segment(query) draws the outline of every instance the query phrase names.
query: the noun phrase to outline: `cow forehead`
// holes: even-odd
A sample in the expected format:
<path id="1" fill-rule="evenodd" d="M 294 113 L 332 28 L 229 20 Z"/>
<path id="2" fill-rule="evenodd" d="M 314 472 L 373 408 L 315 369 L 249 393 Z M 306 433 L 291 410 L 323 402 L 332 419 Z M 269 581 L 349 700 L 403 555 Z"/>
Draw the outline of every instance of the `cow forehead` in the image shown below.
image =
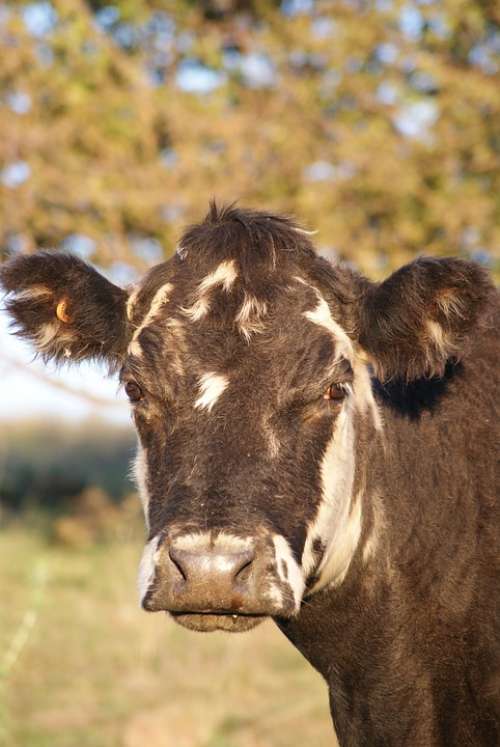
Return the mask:
<path id="1" fill-rule="evenodd" d="M 139 288 L 130 295 L 128 313 L 134 327 L 128 353 L 134 358 L 145 362 L 155 356 L 171 361 L 177 373 L 183 374 L 188 357 L 191 371 L 195 371 L 201 379 L 201 389 L 223 389 L 227 384 L 227 370 L 249 360 L 298 362 L 312 355 L 312 364 L 325 365 L 341 357 L 351 361 L 354 347 L 346 331 L 334 315 L 327 301 L 319 289 L 307 279 L 298 274 L 284 273 L 252 285 L 242 274 L 236 259 L 223 259 L 208 271 L 199 274 L 180 272 L 172 272 L 167 279 L 160 276 L 156 284 L 149 282 L 145 288 Z"/>

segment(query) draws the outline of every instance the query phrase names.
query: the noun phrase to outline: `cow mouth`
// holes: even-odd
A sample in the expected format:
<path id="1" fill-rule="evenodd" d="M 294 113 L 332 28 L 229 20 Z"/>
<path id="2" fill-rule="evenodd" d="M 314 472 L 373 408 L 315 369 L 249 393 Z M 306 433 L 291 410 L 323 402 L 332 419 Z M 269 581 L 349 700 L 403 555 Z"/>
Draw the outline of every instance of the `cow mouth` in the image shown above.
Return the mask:
<path id="1" fill-rule="evenodd" d="M 170 612 L 170 614 L 177 623 L 184 627 L 197 632 L 213 632 L 218 630 L 228 632 L 243 632 L 248 631 L 260 624 L 266 619 L 266 615 L 239 614 L 227 612 L 220 613 L 184 612 Z"/>

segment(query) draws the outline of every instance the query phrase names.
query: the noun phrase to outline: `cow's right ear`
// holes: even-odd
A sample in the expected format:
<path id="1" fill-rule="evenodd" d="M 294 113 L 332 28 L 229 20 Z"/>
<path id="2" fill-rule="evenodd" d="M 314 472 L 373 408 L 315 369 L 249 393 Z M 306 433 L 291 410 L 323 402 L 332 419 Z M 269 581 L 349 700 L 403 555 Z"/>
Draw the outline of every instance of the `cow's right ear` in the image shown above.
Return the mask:
<path id="1" fill-rule="evenodd" d="M 78 258 L 64 253 L 38 252 L 32 255 L 16 257 L 0 267 L 0 284 L 7 293 L 6 308 L 12 318 L 16 334 L 29 340 L 45 360 L 68 361 L 79 361 L 85 359 L 102 359 L 112 368 L 118 366 L 126 351 L 130 334 L 126 311 L 127 292 L 111 283 L 93 268 Z"/>
<path id="2" fill-rule="evenodd" d="M 494 287 L 484 269 L 474 263 L 458 259 L 437 259 L 422 257 L 397 270 L 381 284 L 369 284 L 365 287 L 360 309 L 359 343 L 372 365 L 376 375 L 384 382 L 394 378 L 409 381 L 424 377 L 442 376 L 448 359 L 461 360 L 467 348 L 467 343 L 477 326 L 478 319 L 495 293 Z"/>

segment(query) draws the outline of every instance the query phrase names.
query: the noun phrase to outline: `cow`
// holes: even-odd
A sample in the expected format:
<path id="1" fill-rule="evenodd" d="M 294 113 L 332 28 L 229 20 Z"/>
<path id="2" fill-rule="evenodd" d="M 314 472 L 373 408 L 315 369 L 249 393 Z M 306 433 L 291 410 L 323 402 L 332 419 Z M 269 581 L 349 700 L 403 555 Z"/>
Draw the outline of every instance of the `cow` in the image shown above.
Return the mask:
<path id="1" fill-rule="evenodd" d="M 196 631 L 247 631 L 270 617 L 327 682 L 334 724 L 341 747 L 455 747 L 500 745 L 500 504 L 497 499 L 499 398 L 499 295 L 484 269 L 468 260 L 420 257 L 380 282 L 371 282 L 350 267 L 331 263 L 316 253 L 308 233 L 287 217 L 212 204 L 206 219 L 186 230 L 172 259 L 153 267 L 137 285 L 122 290 L 74 255 L 44 252 L 13 258 L 2 266 L 0 278 L 18 334 L 31 341 L 42 358 L 63 362 L 99 359 L 118 372 L 132 407 L 139 440 L 135 468 L 148 534 L 139 572 L 140 599 L 146 611 L 167 611 L 177 623 Z"/>

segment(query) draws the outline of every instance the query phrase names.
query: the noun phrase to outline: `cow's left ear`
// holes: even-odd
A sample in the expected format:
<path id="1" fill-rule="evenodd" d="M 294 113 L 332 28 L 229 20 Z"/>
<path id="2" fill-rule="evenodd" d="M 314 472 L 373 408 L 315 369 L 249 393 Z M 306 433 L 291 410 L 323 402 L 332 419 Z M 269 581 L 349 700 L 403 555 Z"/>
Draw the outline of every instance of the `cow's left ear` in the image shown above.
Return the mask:
<path id="1" fill-rule="evenodd" d="M 120 362 L 126 351 L 130 332 L 126 312 L 127 292 L 111 283 L 93 268 L 78 258 L 70 255 L 61 253 L 38 252 L 32 255 L 18 257 L 4 264 L 0 269 L 0 284 L 7 293 L 6 309 L 13 319 L 16 334 L 29 340 L 44 359 L 76 361 L 95 358 L 105 360 L 112 369 Z"/>
<path id="2" fill-rule="evenodd" d="M 474 263 L 456 259 L 421 258 L 398 270 L 382 283 L 367 286 L 361 304 L 359 328 L 359 343 L 373 366 L 376 374 L 383 381 L 396 378 L 408 381 L 424 377 L 441 376 L 449 359 L 461 359 L 466 349 L 467 341 L 494 290 L 486 271 Z"/>

